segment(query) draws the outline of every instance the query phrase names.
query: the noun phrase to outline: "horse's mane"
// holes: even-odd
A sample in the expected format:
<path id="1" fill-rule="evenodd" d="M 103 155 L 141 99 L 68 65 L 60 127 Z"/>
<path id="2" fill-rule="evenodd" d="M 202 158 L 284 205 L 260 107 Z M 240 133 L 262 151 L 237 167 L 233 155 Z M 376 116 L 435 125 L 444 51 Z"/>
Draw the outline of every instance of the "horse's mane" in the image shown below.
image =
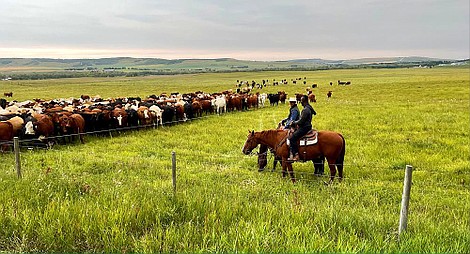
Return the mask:
<path id="1" fill-rule="evenodd" d="M 287 132 L 287 130 L 271 129 L 269 130 L 264 130 L 259 132 L 260 137 L 267 138 L 265 137 L 270 136 L 276 134 L 276 135 L 281 132 Z"/>

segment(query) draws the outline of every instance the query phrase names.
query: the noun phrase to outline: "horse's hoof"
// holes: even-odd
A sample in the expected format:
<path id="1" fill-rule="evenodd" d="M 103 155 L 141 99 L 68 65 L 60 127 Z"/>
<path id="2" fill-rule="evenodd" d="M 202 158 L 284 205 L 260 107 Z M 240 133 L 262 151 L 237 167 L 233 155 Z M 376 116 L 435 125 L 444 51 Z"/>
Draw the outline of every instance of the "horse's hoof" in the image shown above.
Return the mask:
<path id="1" fill-rule="evenodd" d="M 259 167 L 258 172 L 262 172 L 266 169 L 263 168 L 260 168 Z"/>

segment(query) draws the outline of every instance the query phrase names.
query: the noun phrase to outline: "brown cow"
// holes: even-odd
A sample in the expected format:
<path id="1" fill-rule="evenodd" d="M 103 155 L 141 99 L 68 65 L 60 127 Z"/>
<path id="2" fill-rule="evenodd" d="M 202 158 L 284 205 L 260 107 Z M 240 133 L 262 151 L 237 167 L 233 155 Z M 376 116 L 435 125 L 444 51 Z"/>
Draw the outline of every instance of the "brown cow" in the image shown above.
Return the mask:
<path id="1" fill-rule="evenodd" d="M 84 144 L 84 135 L 81 133 L 84 133 L 85 127 L 85 121 L 83 117 L 81 115 L 77 114 L 73 114 L 69 116 L 68 116 L 64 114 L 60 119 L 60 125 L 64 134 L 71 134 L 71 135 L 75 134 L 79 134 L 79 137 L 82 144 Z"/>
<path id="2" fill-rule="evenodd" d="M 211 100 L 207 100 L 205 99 L 200 101 L 202 109 L 202 111 L 206 113 L 206 115 L 210 113 L 211 114 L 213 113 L 213 109 L 212 105 Z"/>
<path id="3" fill-rule="evenodd" d="M 54 125 L 51 118 L 47 115 L 43 114 L 35 114 L 33 115 L 34 119 L 35 120 L 26 122 L 24 127 L 25 129 L 24 135 L 32 135 L 39 138 L 40 141 L 46 142 L 48 137 L 52 137 L 54 134 Z"/>
<path id="4" fill-rule="evenodd" d="M 192 103 L 194 115 L 197 117 L 201 117 L 202 115 L 202 107 L 200 102 L 196 100 L 195 99 Z"/>
<path id="5" fill-rule="evenodd" d="M 24 124 L 24 122 L 23 118 L 19 117 L 20 116 L 16 116 L 6 121 L 11 123 L 13 127 L 13 134 L 14 136 L 18 136 L 19 135 L 22 128 Z"/>
<path id="6" fill-rule="evenodd" d="M 0 150 L 1 152 L 5 152 L 8 148 L 8 144 L 13 138 L 13 125 L 9 122 L 0 122 Z"/>
<path id="7" fill-rule="evenodd" d="M 312 93 L 309 93 L 308 97 L 309 101 L 310 102 L 314 102 L 315 104 L 316 100 L 316 96 Z"/>
<path id="8" fill-rule="evenodd" d="M 236 95 L 231 97 L 231 104 L 233 109 L 238 111 L 242 111 L 243 104 L 242 99 L 240 96 Z"/>
<path id="9" fill-rule="evenodd" d="M 126 127 L 128 123 L 127 118 L 128 118 L 128 114 L 124 108 L 116 108 L 111 112 L 113 123 L 113 127 L 119 128 Z"/>
<path id="10" fill-rule="evenodd" d="M 176 120 L 177 122 L 182 121 L 186 121 L 186 117 L 184 109 L 184 106 L 180 104 L 175 104 L 175 112 Z"/>
<path id="11" fill-rule="evenodd" d="M 5 92 L 4 95 L 6 97 L 12 97 L 13 96 L 13 92 Z"/>
<path id="12" fill-rule="evenodd" d="M 287 96 L 287 95 L 284 91 L 280 91 L 278 92 L 279 96 L 279 101 L 284 104 L 286 100 Z"/>
<path id="13" fill-rule="evenodd" d="M 247 100 L 248 106 L 249 108 L 254 107 L 258 108 L 258 96 L 256 95 L 250 95 L 248 98 L 248 102 Z"/>
<path id="14" fill-rule="evenodd" d="M 140 125 L 144 126 L 149 125 L 151 124 L 153 120 L 152 119 L 152 115 L 149 110 L 148 107 L 144 106 L 140 106 L 137 111 L 137 113 L 140 123 Z"/>

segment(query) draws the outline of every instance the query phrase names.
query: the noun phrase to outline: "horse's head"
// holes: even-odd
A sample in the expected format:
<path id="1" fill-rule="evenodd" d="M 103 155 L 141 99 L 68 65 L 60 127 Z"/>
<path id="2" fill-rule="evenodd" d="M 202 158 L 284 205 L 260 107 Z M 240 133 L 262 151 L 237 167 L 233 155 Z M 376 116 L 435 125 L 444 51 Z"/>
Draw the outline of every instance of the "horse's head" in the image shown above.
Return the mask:
<path id="1" fill-rule="evenodd" d="M 243 147 L 242 152 L 243 154 L 247 155 L 251 153 L 253 149 L 257 147 L 258 143 L 256 139 L 254 131 L 249 131 L 249 133 L 247 137 L 247 139 Z"/>

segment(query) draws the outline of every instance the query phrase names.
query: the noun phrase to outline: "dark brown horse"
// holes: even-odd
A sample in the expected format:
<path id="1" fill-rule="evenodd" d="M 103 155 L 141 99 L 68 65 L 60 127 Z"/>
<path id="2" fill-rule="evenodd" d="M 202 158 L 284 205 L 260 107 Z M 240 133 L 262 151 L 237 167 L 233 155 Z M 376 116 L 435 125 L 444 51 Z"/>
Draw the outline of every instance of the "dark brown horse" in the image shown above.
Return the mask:
<path id="1" fill-rule="evenodd" d="M 318 131 L 318 144 L 307 146 L 300 146 L 299 149 L 300 159 L 303 161 L 313 160 L 322 156 L 325 156 L 330 169 L 330 183 L 333 181 L 336 175 L 336 169 L 338 170 L 340 182 L 343 176 L 343 166 L 345 151 L 345 141 L 342 135 L 338 133 L 330 131 Z M 292 163 L 288 161 L 289 152 L 289 148 L 286 143 L 288 131 L 284 130 L 268 130 L 264 131 L 258 132 L 251 131 L 249 134 L 242 150 L 243 154 L 250 154 L 259 144 L 263 144 L 274 150 L 275 154 L 282 158 L 281 164 L 284 172 L 288 171 L 293 182 L 295 182 L 295 177 L 292 167 Z"/>
<path id="2" fill-rule="evenodd" d="M 260 146 L 258 154 L 258 171 L 260 172 L 264 171 L 268 163 L 268 154 L 270 151 L 266 145 L 262 144 L 260 144 Z M 314 173 L 316 176 L 320 176 L 324 174 L 324 156 L 321 156 L 321 157 L 313 159 L 312 161 L 314 168 Z M 275 155 L 273 151 L 271 151 L 273 159 L 273 165 L 271 169 L 272 172 L 274 172 L 278 163 L 278 161 L 280 165 L 282 160 L 280 156 Z"/>

